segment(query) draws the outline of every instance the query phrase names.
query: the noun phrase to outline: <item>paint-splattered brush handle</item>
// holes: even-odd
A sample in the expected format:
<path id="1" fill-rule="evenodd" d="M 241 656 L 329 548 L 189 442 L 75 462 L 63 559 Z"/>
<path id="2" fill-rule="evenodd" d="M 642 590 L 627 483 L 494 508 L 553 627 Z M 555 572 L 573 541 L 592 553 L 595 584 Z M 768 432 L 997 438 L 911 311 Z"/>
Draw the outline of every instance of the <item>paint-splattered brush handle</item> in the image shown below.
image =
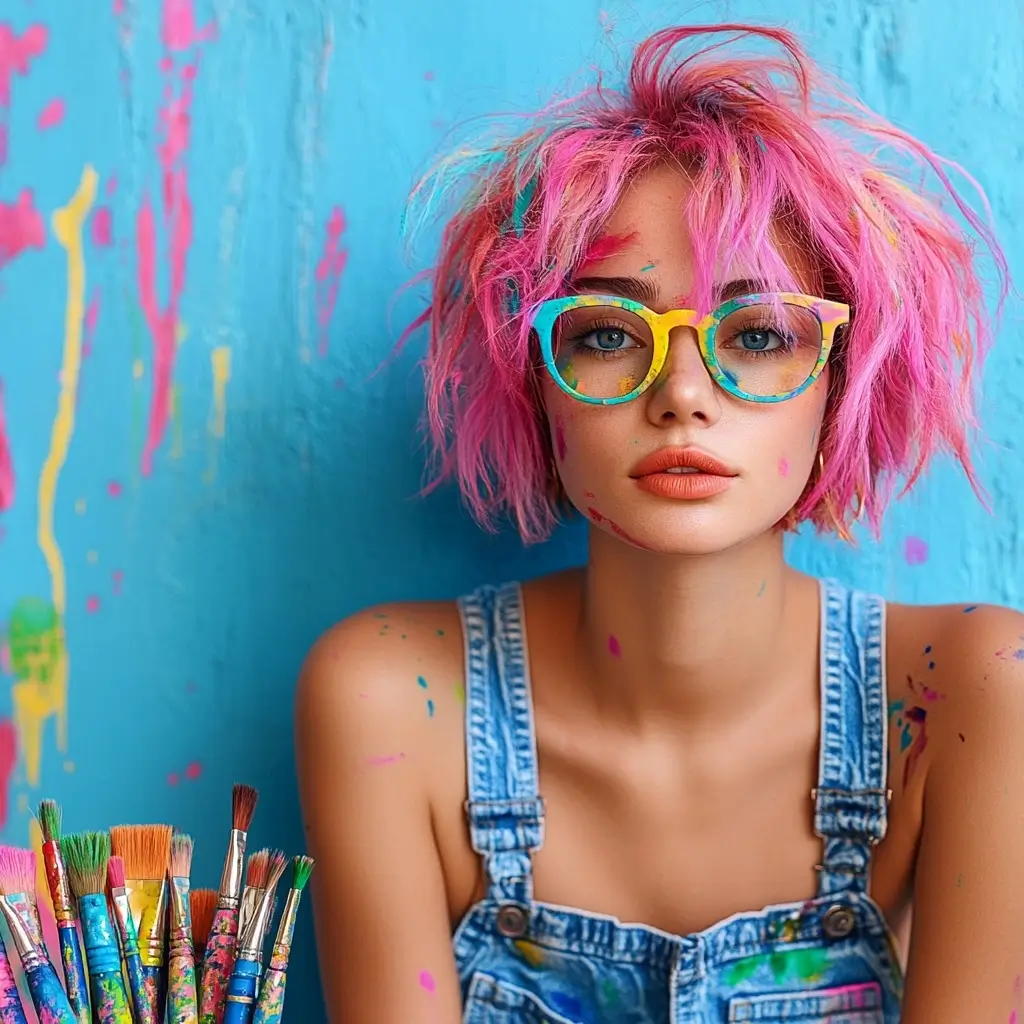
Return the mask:
<path id="1" fill-rule="evenodd" d="M 282 966 L 275 965 L 275 956 L 264 975 L 260 988 L 259 997 L 254 1017 L 253 1024 L 280 1024 L 283 1013 L 286 986 L 287 970 L 287 956 Z"/>
<path id="2" fill-rule="evenodd" d="M 179 950 L 171 949 L 168 968 L 168 1005 L 167 1024 L 198 1024 L 198 1003 L 194 959 L 191 948 Z"/>
<path id="3" fill-rule="evenodd" d="M 250 1024 L 253 1014 L 261 970 L 260 965 L 254 960 L 238 958 L 235 963 L 234 968 L 228 983 L 227 996 L 223 1024 Z"/>
<path id="4" fill-rule="evenodd" d="M 78 1024 L 91 1024 L 92 1019 L 89 1002 L 88 987 L 82 950 L 77 927 L 74 921 L 66 921 L 58 924 L 58 934 L 62 967 L 68 1000 Z"/>
<path id="5" fill-rule="evenodd" d="M 56 971 L 48 961 L 44 961 L 26 970 L 26 978 L 38 1019 L 46 1024 L 77 1024 L 77 1020 Z"/>
<path id="6" fill-rule="evenodd" d="M 93 1015 L 94 1024 L 133 1024 L 133 1019 L 122 975 L 120 956 L 107 908 L 105 895 L 97 893 L 81 897 L 79 905 L 86 956 L 89 968 Z"/>
<path id="7" fill-rule="evenodd" d="M 146 986 L 145 970 L 142 964 L 141 958 L 137 950 L 125 954 L 124 961 L 135 1014 L 136 1024 L 157 1024 L 157 1020 L 150 1002 L 150 994 Z"/>
<path id="8" fill-rule="evenodd" d="M 27 1019 L 18 989 L 16 979 L 2 939 L 0 939 L 0 1024 L 27 1024 Z"/>
<path id="9" fill-rule="evenodd" d="M 166 994 L 166 969 L 162 966 L 142 964 L 144 993 L 154 1021 L 164 1021 L 164 1006 Z"/>
<path id="10" fill-rule="evenodd" d="M 222 1024 L 226 1005 L 228 984 L 234 964 L 237 940 L 238 908 L 218 907 L 215 914 L 203 961 L 201 994 L 200 999 L 200 1024 Z"/>

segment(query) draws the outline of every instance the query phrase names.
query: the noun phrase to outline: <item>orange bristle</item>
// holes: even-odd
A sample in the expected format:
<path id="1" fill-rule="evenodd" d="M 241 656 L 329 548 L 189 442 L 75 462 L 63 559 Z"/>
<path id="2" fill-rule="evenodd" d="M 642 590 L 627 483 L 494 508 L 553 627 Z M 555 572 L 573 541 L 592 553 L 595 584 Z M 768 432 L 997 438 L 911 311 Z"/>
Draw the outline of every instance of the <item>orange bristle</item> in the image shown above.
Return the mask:
<path id="1" fill-rule="evenodd" d="M 268 849 L 261 849 L 249 856 L 246 866 L 246 878 L 245 883 L 247 887 L 258 888 L 265 888 L 269 874 L 272 851 Z"/>
<path id="2" fill-rule="evenodd" d="M 213 922 L 218 896 L 217 890 L 211 889 L 195 889 L 189 893 L 194 947 L 197 952 L 197 960 L 201 960 L 206 947 Z"/>
<path id="3" fill-rule="evenodd" d="M 108 861 L 107 870 L 107 880 L 109 889 L 125 888 L 126 883 L 126 877 L 124 861 L 122 857 L 117 855 L 112 855 Z"/>
<path id="4" fill-rule="evenodd" d="M 170 859 L 170 873 L 173 878 L 189 878 L 193 854 L 194 842 L 191 836 L 181 833 L 172 836 Z"/>
<path id="5" fill-rule="evenodd" d="M 167 825 L 121 825 L 110 829 L 112 851 L 123 858 L 126 878 L 133 880 L 163 880 L 169 867 L 173 829 Z"/>
<path id="6" fill-rule="evenodd" d="M 248 833 L 258 800 L 258 789 L 246 784 L 235 784 L 232 793 L 232 829 Z"/>
<path id="7" fill-rule="evenodd" d="M 0 893 L 7 895 L 22 893 L 35 894 L 36 866 L 36 856 L 34 851 L 8 846 L 0 846 Z"/>

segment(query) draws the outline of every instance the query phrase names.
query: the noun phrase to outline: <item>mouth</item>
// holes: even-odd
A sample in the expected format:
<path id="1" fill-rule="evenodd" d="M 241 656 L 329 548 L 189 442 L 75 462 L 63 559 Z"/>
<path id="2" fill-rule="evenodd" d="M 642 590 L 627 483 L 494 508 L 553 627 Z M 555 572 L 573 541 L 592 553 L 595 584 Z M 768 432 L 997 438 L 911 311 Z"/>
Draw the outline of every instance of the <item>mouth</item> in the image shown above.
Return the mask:
<path id="1" fill-rule="evenodd" d="M 639 479 L 657 474 L 678 475 L 704 475 L 728 479 L 735 478 L 739 474 L 720 460 L 706 452 L 694 447 L 666 447 L 653 452 L 640 461 L 629 475 L 635 479 Z"/>

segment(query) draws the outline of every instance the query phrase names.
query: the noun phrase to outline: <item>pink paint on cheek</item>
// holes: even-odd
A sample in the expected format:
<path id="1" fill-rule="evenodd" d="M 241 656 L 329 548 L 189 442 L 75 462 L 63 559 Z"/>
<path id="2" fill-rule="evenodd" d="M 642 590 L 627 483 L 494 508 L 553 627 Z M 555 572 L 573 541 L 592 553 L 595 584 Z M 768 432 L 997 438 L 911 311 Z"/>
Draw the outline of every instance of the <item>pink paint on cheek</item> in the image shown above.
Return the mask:
<path id="1" fill-rule="evenodd" d="M 112 214 L 110 207 L 104 205 L 96 208 L 90 219 L 91 238 L 94 245 L 98 247 L 108 247 L 112 245 L 113 237 Z"/>
<path id="2" fill-rule="evenodd" d="M 44 108 L 40 113 L 37 122 L 38 130 L 43 131 L 55 127 L 63 121 L 65 112 L 65 105 L 63 100 L 59 98 L 53 98 Z"/>
<path id="3" fill-rule="evenodd" d="M 781 458 L 778 463 L 778 472 L 780 476 L 785 477 L 789 476 L 790 468 L 789 461 L 785 458 Z"/>
<path id="4" fill-rule="evenodd" d="M 319 355 L 326 355 L 329 343 L 329 330 L 348 257 L 348 250 L 341 246 L 341 240 L 346 228 L 346 222 L 342 209 L 336 205 L 332 210 L 325 229 L 324 247 L 315 269 L 316 293 L 316 317 L 320 332 Z"/>
<path id="5" fill-rule="evenodd" d="M 906 538 L 904 544 L 904 557 L 908 565 L 922 565 L 927 561 L 929 552 L 928 544 L 923 540 L 917 537 L 912 536 Z"/>
<path id="6" fill-rule="evenodd" d="M 436 991 L 436 982 L 430 971 L 422 971 L 419 976 L 419 985 L 429 994 L 434 995 Z"/>
<path id="7" fill-rule="evenodd" d="M 86 601 L 86 609 L 91 614 L 95 614 L 100 610 L 101 604 L 100 598 L 95 595 L 90 595 Z"/>
<path id="8" fill-rule="evenodd" d="M 34 206 L 33 193 L 31 189 L 23 189 L 15 204 L 11 205 L 0 202 L 0 269 L 30 248 L 42 249 L 46 241 L 46 233 L 43 219 Z"/>
<path id="9" fill-rule="evenodd" d="M 621 647 L 618 638 L 613 635 L 609 635 L 608 640 L 608 648 L 610 655 L 617 658 L 621 656 Z"/>
<path id="10" fill-rule="evenodd" d="M 560 415 L 556 415 L 555 425 L 556 452 L 559 462 L 564 461 L 567 453 L 567 449 L 564 430 L 564 424 Z"/>
<path id="11" fill-rule="evenodd" d="M 8 510 L 14 503 L 16 486 L 13 459 L 7 434 L 3 402 L 3 385 L 0 381 L 0 513 Z"/>

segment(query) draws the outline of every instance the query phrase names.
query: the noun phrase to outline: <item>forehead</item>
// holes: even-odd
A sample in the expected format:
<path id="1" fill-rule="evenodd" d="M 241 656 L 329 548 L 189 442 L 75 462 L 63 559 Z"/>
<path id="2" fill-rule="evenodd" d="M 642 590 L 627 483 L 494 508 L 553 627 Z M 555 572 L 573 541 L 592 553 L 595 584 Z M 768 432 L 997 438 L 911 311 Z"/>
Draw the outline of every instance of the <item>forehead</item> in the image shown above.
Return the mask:
<path id="1" fill-rule="evenodd" d="M 626 187 L 605 227 L 605 235 L 620 239 L 612 255 L 589 262 L 586 267 L 588 273 L 596 271 L 611 276 L 635 276 L 638 271 L 651 271 L 662 287 L 685 293 L 690 290 L 696 278 L 698 254 L 689 224 L 691 206 L 699 200 L 693 178 L 677 165 L 661 164 L 643 173 Z M 781 258 L 804 290 L 811 290 L 816 277 L 813 260 L 793 234 L 778 223 L 773 223 L 767 233 L 767 242 Z M 710 274 L 713 281 L 760 277 L 755 253 L 740 251 L 727 263 L 721 254 L 715 256 Z"/>

